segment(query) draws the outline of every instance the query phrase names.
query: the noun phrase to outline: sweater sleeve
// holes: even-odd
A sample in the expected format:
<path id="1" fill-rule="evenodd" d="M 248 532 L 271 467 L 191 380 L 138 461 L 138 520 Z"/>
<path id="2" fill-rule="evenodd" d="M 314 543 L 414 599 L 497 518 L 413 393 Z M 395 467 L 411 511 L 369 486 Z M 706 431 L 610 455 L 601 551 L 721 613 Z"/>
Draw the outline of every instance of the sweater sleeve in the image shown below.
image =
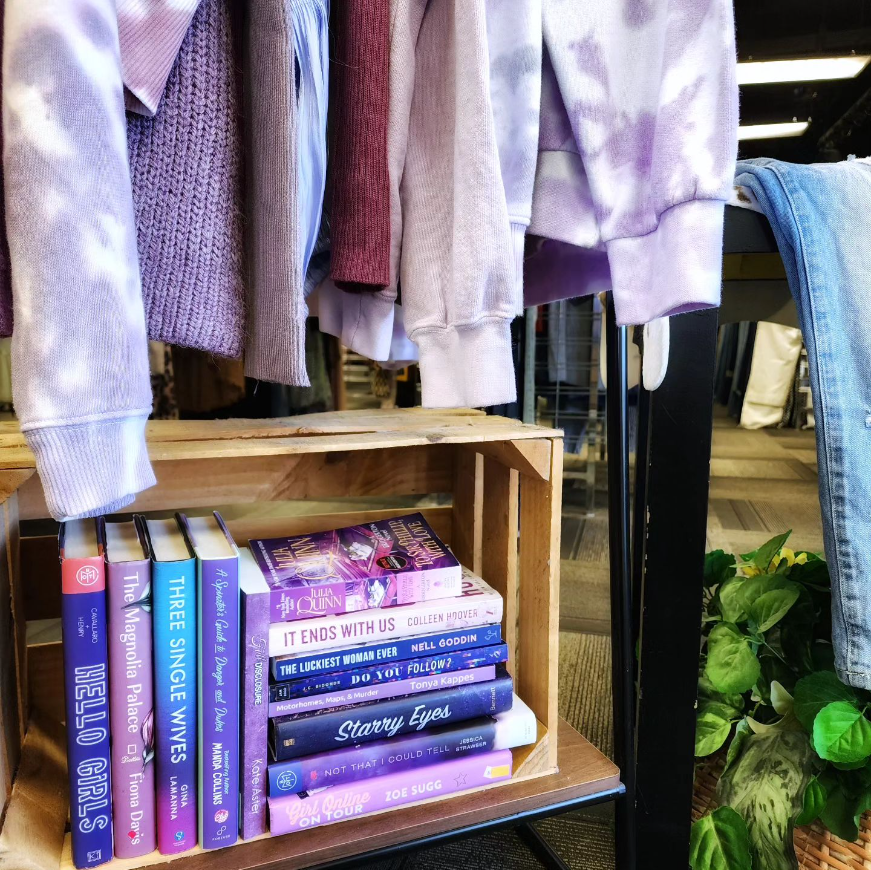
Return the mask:
<path id="1" fill-rule="evenodd" d="M 151 406 L 147 343 L 141 292 L 131 188 L 126 148 L 124 105 L 115 0 L 6 0 L 3 54 L 4 169 L 7 192 L 6 218 L 12 266 L 15 327 L 13 342 L 13 394 L 20 425 L 35 456 L 50 512 L 58 519 L 89 516 L 121 508 L 132 501 L 135 494 L 155 482 L 146 451 L 145 425 Z"/>
<path id="2" fill-rule="evenodd" d="M 730 196 L 737 148 L 737 93 L 734 27 L 731 0 L 632 0 L 628 2 L 572 3 L 544 0 L 544 35 L 589 183 L 594 208 L 610 263 L 617 316 L 621 324 L 644 323 L 658 317 L 719 304 L 724 204 Z"/>

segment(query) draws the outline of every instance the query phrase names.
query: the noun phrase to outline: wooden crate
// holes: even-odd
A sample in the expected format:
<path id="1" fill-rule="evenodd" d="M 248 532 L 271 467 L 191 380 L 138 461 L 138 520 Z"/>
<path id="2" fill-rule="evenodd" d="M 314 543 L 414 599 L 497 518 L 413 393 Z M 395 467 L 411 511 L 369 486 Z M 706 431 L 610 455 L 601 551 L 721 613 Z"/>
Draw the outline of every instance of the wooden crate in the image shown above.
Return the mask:
<path id="1" fill-rule="evenodd" d="M 277 837 L 264 837 L 215 852 L 193 851 L 171 859 L 158 855 L 111 862 L 112 870 L 129 870 L 172 860 L 187 870 L 240 870 L 257 867 L 302 868 L 619 788 L 619 773 L 612 763 L 565 723 L 557 720 L 559 553 L 562 465 L 562 433 L 468 411 L 346 412 L 267 421 L 156 422 L 149 425 L 149 449 L 159 483 L 140 495 L 129 511 L 146 512 L 184 510 L 193 513 L 224 507 L 235 539 L 323 530 L 401 513 L 405 505 L 432 495 L 422 511 L 460 559 L 505 596 L 503 632 L 511 648 L 516 690 L 540 720 L 537 743 L 516 751 L 512 781 L 391 811 L 388 824 L 382 814 Z M 5 816 L 0 836 L 0 870 L 53 870 L 72 867 L 66 825 L 68 806 L 62 712 L 61 645 L 51 626 L 60 614 L 60 579 L 55 537 L 45 523 L 26 523 L 42 534 L 19 536 L 19 523 L 47 517 L 43 492 L 29 451 L 14 425 L 0 424 L 0 787 Z M 31 646 L 26 643 L 25 620 L 30 620 Z"/>

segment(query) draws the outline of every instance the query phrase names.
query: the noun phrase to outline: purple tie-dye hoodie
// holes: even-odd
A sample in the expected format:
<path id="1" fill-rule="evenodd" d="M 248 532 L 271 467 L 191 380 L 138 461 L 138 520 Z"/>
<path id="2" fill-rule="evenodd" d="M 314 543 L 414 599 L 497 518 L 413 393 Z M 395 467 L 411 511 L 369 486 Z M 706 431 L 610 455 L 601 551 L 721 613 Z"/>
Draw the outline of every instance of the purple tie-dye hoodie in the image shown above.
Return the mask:
<path id="1" fill-rule="evenodd" d="M 543 0 L 545 54 L 539 156 L 530 232 L 581 247 L 607 251 L 619 323 L 642 324 L 659 317 L 719 304 L 724 205 L 730 196 L 737 149 L 738 99 L 732 2 L 728 0 L 611 0 L 585 3 L 574 0 Z"/>

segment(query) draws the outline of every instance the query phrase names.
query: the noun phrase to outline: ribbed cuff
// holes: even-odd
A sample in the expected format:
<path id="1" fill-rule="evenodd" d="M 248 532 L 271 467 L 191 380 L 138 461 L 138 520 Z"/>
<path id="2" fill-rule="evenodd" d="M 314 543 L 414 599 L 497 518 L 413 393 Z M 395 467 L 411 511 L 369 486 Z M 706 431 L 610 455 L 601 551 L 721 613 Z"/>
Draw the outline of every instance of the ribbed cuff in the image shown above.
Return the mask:
<path id="1" fill-rule="evenodd" d="M 720 305 L 721 290 L 724 201 L 696 200 L 677 205 L 661 214 L 657 229 L 643 236 L 611 240 L 606 245 L 611 272 L 616 316 L 619 325 L 644 324 L 657 318 Z"/>
<path id="2" fill-rule="evenodd" d="M 484 407 L 516 401 L 516 389 L 511 343 L 510 321 L 502 318 L 491 318 L 466 327 L 432 328 L 415 331 L 411 336 L 420 349 L 420 370 L 423 406 L 433 408 L 466 407 Z"/>
<path id="3" fill-rule="evenodd" d="M 245 356 L 245 375 L 250 378 L 284 385 L 306 387 L 310 386 L 307 370 L 305 352 L 305 318 L 301 321 L 283 318 L 279 328 L 268 328 L 268 334 L 260 336 L 250 334 Z"/>
<path id="4" fill-rule="evenodd" d="M 514 310 L 518 316 L 523 314 L 524 308 L 523 273 L 524 265 L 525 238 L 527 229 L 527 223 L 511 222 L 510 228 L 515 267 L 514 296 Z"/>
<path id="5" fill-rule="evenodd" d="M 156 480 L 148 458 L 145 434 L 147 414 L 64 426 L 48 426 L 27 430 L 23 433 L 35 456 L 49 511 L 59 521 L 93 516 L 116 511 L 130 504 L 137 493 L 155 484 Z"/>

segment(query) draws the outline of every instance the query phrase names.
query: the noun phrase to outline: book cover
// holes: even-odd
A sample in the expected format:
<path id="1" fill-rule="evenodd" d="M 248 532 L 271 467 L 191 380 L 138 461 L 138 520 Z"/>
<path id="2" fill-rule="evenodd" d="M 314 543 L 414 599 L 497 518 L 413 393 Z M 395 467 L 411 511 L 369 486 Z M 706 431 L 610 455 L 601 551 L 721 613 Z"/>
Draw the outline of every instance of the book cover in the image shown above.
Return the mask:
<path id="1" fill-rule="evenodd" d="M 512 756 L 510 751 L 504 750 L 465 757 L 425 767 L 412 769 L 343 786 L 335 786 L 269 799 L 271 834 L 276 835 L 319 826 L 358 817 L 436 797 L 476 788 L 510 779 L 512 771 Z"/>
<path id="2" fill-rule="evenodd" d="M 417 677 L 422 677 L 462 670 L 484 667 L 506 662 L 508 658 L 507 644 L 498 644 L 490 646 L 446 653 L 435 656 L 428 656 L 381 665 L 377 665 L 270 684 L 269 689 L 270 703 L 391 682 L 404 681 Z"/>
<path id="3" fill-rule="evenodd" d="M 137 517 L 137 524 L 145 531 L 152 563 L 155 735 L 155 771 L 158 851 L 165 855 L 181 854 L 197 845 L 197 645 L 196 562 L 175 519 L 155 520 Z"/>
<path id="4" fill-rule="evenodd" d="M 326 786 L 340 785 L 435 764 L 462 756 L 503 749 L 511 749 L 536 742 L 537 724 L 533 712 L 515 695 L 510 709 L 494 716 L 481 717 L 425 731 L 302 757 L 294 760 L 274 763 L 269 766 L 269 796 L 275 797 Z"/>
<path id="5" fill-rule="evenodd" d="M 109 861 L 113 858 L 111 782 L 109 680 L 104 559 L 95 521 L 88 519 L 67 522 L 61 525 L 59 544 L 62 574 L 62 622 L 70 803 L 71 842 L 73 862 L 77 868 L 89 868 Z"/>
<path id="6" fill-rule="evenodd" d="M 487 682 L 346 707 L 280 717 L 270 720 L 273 760 L 280 761 L 359 743 L 366 743 L 486 715 L 491 715 L 510 709 L 512 702 L 512 680 L 500 665 L 496 679 Z"/>
<path id="7" fill-rule="evenodd" d="M 273 622 L 270 627 L 270 656 L 276 656 L 297 652 L 310 652 L 357 643 L 397 639 L 432 632 L 474 627 L 501 622 L 503 607 L 502 597 L 481 579 L 464 567 L 462 589 L 459 597 L 396 606 L 383 610 L 354 612 L 293 622 Z"/>
<path id="8" fill-rule="evenodd" d="M 204 850 L 233 845 L 239 837 L 239 735 L 240 689 L 239 653 L 240 648 L 238 552 L 220 516 L 216 512 L 209 516 L 188 518 L 179 514 L 179 520 L 197 557 L 198 645 L 199 656 L 198 701 L 199 841 Z"/>
<path id="9" fill-rule="evenodd" d="M 103 524 L 107 587 L 110 702 L 114 849 L 116 858 L 135 858 L 151 853 L 156 847 L 153 693 L 151 568 L 145 543 L 133 522 Z"/>
<path id="10" fill-rule="evenodd" d="M 429 675 L 391 682 L 359 686 L 349 689 L 269 703 L 269 714 L 271 718 L 332 708 L 373 702 L 378 700 L 417 694 L 489 681 L 495 678 L 495 666 L 491 665 L 461 671 Z"/>
<path id="11" fill-rule="evenodd" d="M 297 620 L 446 598 L 459 595 L 461 586 L 461 570 L 457 560 L 437 537 L 421 513 L 361 525 L 294 537 L 250 541 L 249 545 L 271 590 L 271 622 Z"/>
<path id="12" fill-rule="evenodd" d="M 269 675 L 268 636 L 270 613 L 269 592 L 259 568 L 249 550 L 241 549 L 239 557 L 241 644 L 242 710 L 240 720 L 241 760 L 241 773 L 240 837 L 247 839 L 268 832 L 266 795 L 268 752 L 268 684 Z"/>
<path id="13" fill-rule="evenodd" d="M 451 650 L 457 650 L 497 644 L 501 642 L 501 625 L 495 624 L 457 630 L 432 633 L 384 642 L 356 644 L 320 653 L 294 653 L 270 659 L 272 675 L 276 682 L 359 668 L 367 665 L 384 664 Z"/>

